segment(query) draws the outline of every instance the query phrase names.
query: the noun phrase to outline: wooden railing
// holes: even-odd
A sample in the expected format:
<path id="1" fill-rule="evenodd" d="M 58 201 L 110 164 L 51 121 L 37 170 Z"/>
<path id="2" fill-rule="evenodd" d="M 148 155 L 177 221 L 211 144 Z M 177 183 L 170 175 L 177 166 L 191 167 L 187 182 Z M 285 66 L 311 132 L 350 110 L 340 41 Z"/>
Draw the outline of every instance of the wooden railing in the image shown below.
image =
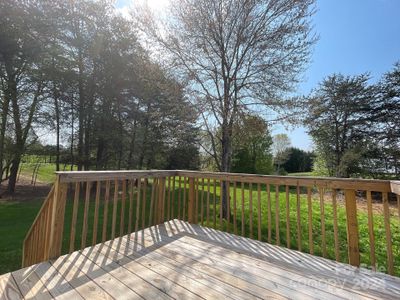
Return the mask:
<path id="1" fill-rule="evenodd" d="M 24 241 L 23 266 L 27 266 L 108 240 L 175 218 L 291 248 L 358 266 L 370 266 L 375 270 L 400 275 L 400 183 L 396 181 L 281 176 L 264 176 L 260 175 L 187 171 L 107 171 L 89 172 L 58 172 L 55 184 L 28 233 Z M 220 205 L 224 200 L 227 204 L 227 211 Z M 389 204 L 389 198 L 397 201 Z"/>

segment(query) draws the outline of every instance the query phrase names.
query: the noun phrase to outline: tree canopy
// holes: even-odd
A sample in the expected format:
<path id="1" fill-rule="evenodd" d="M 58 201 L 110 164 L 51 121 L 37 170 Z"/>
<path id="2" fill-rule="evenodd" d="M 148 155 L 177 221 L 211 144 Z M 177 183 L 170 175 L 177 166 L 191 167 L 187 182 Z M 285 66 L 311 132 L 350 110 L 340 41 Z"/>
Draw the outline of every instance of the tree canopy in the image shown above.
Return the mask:
<path id="1" fill-rule="evenodd" d="M 150 54 L 140 43 L 134 23 L 118 14 L 111 1 L 80 0 L 76 1 L 16 1 L 6 0 L 0 2 L 0 109 L 1 113 L 0 152 L 0 171 L 10 168 L 8 191 L 14 191 L 17 174 L 22 155 L 42 136 L 57 147 L 57 169 L 59 169 L 61 149 L 69 148 L 71 164 L 77 164 L 78 169 L 167 168 L 178 165 L 182 168 L 198 168 L 198 158 L 196 114 L 185 93 L 185 87 L 167 72 L 162 66 L 151 59 Z M 179 150 L 183 155 L 176 155 Z"/>
<path id="2" fill-rule="evenodd" d="M 370 78 L 368 74 L 364 74 L 353 76 L 345 76 L 341 74 L 334 74 L 325 78 L 314 92 L 304 100 L 303 106 L 304 110 L 304 122 L 316 146 L 317 162 L 316 166 L 326 175 L 341 177 L 358 176 L 360 175 L 378 177 L 388 173 L 398 177 L 399 171 L 399 136 L 398 132 L 400 99 L 399 95 L 400 79 L 399 64 L 395 64 L 394 69 L 386 74 L 378 84 L 369 84 Z"/>

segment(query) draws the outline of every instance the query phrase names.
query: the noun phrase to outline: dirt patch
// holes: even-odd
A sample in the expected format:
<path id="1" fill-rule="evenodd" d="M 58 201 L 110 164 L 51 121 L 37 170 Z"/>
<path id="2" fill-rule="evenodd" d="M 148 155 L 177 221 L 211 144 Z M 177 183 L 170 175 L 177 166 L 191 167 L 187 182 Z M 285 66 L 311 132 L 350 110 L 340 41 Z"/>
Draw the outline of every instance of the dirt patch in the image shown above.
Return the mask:
<path id="1" fill-rule="evenodd" d="M 21 175 L 17 183 L 16 190 L 14 194 L 10 195 L 7 191 L 7 186 L 8 182 L 6 181 L 2 182 L 0 186 L 0 201 L 16 201 L 23 202 L 41 199 L 45 198 L 49 192 L 51 187 L 52 186 L 47 183 L 37 181 L 35 185 L 31 184 L 31 179 L 27 177 Z"/>
<path id="2" fill-rule="evenodd" d="M 357 210 L 361 211 L 368 212 L 367 198 L 356 195 L 357 206 Z M 383 206 L 382 201 L 381 199 L 377 199 L 373 196 L 372 203 L 372 208 L 373 212 L 379 214 L 383 214 Z M 399 210 L 397 201 L 389 201 L 389 210 L 391 215 L 397 215 Z M 337 193 L 336 197 L 338 205 L 345 206 L 345 201 L 344 194 L 340 193 Z M 332 203 L 332 193 L 328 192 L 324 194 L 324 201 L 328 203 Z M 313 196 L 313 200 L 318 201 L 319 199 L 319 194 L 314 192 Z"/>

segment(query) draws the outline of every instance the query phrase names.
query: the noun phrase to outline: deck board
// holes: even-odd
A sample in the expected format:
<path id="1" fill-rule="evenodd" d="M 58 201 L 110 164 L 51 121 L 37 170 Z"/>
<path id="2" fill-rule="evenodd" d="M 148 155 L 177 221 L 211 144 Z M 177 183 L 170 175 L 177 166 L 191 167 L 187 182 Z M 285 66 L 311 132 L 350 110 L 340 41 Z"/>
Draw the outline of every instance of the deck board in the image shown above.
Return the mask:
<path id="1" fill-rule="evenodd" d="M 0 278 L 0 300 L 19 299 L 23 299 L 22 293 L 20 291 L 15 280 L 14 279 L 11 273 L 6 273 L 8 274 L 1 275 Z"/>
<path id="2" fill-rule="evenodd" d="M 178 220 L 172 220 L 161 225 L 155 226 L 60 257 L 55 260 L 38 264 L 33 266 L 0 276 L 0 299 L 146 299 L 288 299 L 400 299 L 400 278 L 359 268 L 277 246 L 253 240 Z"/>
<path id="3" fill-rule="evenodd" d="M 13 272 L 12 275 L 14 277 L 15 281 L 19 283 L 18 286 L 21 293 L 24 298 L 33 299 L 52 299 L 52 296 L 40 278 L 34 271 L 35 266 L 30 267 Z"/>

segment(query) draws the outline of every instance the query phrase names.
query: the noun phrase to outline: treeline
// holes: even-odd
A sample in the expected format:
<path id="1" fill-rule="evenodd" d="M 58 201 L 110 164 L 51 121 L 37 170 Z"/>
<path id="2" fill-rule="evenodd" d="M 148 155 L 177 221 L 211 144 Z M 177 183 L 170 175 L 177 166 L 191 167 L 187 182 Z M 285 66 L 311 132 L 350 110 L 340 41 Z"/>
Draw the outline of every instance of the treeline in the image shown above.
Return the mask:
<path id="1" fill-rule="evenodd" d="M 8 191 L 13 192 L 21 157 L 43 136 L 47 142 L 55 145 L 57 170 L 60 168 L 60 153 L 69 153 L 70 164 L 76 164 L 79 170 L 98 169 L 197 168 L 199 163 L 197 140 L 196 115 L 184 93 L 184 87 L 175 80 L 159 65 L 153 62 L 149 53 L 140 45 L 135 27 L 130 21 L 118 14 L 113 5 L 114 1 L 93 1 L 89 0 L 71 1 L 51 1 L 37 0 L 27 1 L 2 0 L 0 4 L 0 152 L 0 179 L 5 168 L 10 168 Z"/>
<path id="2" fill-rule="evenodd" d="M 367 73 L 355 76 L 346 76 L 339 74 L 334 74 L 325 78 L 310 96 L 303 99 L 302 105 L 304 116 L 303 120 L 315 144 L 317 155 L 315 165 L 315 171 L 322 175 L 341 177 L 353 177 L 358 176 L 379 178 L 400 176 L 400 63 L 396 63 L 393 68 L 388 72 L 375 84 L 370 83 L 370 77 Z"/>

